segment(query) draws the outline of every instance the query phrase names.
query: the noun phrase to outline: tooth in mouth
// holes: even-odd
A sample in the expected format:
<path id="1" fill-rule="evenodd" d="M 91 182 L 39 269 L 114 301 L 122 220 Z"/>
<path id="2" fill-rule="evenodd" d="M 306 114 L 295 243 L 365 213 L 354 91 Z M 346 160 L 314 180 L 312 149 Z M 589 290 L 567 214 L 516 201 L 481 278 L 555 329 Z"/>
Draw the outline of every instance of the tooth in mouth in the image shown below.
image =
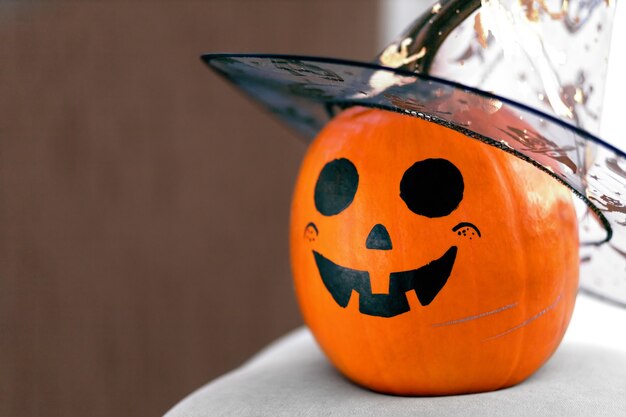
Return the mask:
<path id="1" fill-rule="evenodd" d="M 338 305 L 345 308 L 348 304 L 353 290 L 359 294 L 359 312 L 368 315 L 382 317 L 392 317 L 409 311 L 410 307 L 405 293 L 414 290 L 422 307 L 430 304 L 447 282 L 456 258 L 457 246 L 452 246 L 439 258 L 417 269 L 391 273 L 389 279 L 389 294 L 372 294 L 369 273 L 341 266 L 331 261 L 314 250 L 313 253 L 322 281 Z"/>

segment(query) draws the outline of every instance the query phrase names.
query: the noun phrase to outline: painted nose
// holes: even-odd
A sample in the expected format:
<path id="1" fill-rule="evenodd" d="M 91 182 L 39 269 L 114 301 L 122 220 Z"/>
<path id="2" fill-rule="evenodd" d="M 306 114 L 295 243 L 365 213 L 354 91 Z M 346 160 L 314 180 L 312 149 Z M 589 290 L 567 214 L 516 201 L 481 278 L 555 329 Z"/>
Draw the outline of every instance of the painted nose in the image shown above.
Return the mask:
<path id="1" fill-rule="evenodd" d="M 370 249 L 381 250 L 388 250 L 392 249 L 392 243 L 388 232 L 384 225 L 380 224 L 376 224 L 371 230 L 366 240 L 366 248 Z"/>

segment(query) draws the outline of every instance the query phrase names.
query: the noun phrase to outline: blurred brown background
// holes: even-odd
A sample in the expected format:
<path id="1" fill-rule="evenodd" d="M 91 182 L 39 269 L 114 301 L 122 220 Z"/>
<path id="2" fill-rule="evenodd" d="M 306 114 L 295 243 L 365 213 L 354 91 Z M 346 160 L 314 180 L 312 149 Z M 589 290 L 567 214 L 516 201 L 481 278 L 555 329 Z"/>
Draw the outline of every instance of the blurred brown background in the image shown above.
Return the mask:
<path id="1" fill-rule="evenodd" d="M 194 389 L 245 360 L 264 345 L 302 322 L 292 292 L 288 258 L 288 220 L 291 189 L 306 145 L 203 66 L 197 56 L 204 51 L 249 51 L 327 55 L 367 60 L 375 54 L 377 1 L 260 1 L 154 2 L 0 1 L 0 416 L 158 416 Z"/>

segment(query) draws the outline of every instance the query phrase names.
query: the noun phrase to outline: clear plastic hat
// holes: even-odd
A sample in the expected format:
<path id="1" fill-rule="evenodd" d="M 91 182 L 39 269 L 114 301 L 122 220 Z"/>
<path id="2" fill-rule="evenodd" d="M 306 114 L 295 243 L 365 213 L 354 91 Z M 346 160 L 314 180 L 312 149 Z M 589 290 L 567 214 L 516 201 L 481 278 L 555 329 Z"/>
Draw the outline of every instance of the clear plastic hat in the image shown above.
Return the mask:
<path id="1" fill-rule="evenodd" d="M 568 187 L 580 199 L 581 265 L 581 290 L 626 306 L 626 153 L 597 137 L 615 5 L 611 0 L 468 0 L 442 0 L 417 19 L 401 36 L 387 47 L 370 63 L 331 58 L 256 54 L 206 54 L 201 57 L 209 66 L 261 104 L 308 140 L 312 140 L 323 126 L 344 108 L 355 105 L 386 109 L 440 124 L 517 156 L 549 174 Z"/>

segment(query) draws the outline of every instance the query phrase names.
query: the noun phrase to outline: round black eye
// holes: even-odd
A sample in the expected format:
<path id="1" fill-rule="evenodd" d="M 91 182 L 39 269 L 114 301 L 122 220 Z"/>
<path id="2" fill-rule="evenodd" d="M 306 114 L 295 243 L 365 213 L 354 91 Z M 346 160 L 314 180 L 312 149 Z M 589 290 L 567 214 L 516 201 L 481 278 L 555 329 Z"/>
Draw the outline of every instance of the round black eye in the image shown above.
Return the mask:
<path id="1" fill-rule="evenodd" d="M 400 196 L 411 211 L 417 214 L 431 218 L 446 216 L 456 209 L 463 198 L 464 184 L 462 175 L 458 168 L 448 160 L 442 159 L 427 159 L 415 163 L 405 172 L 400 184 Z"/>
<path id="2" fill-rule="evenodd" d="M 326 216 L 336 215 L 348 207 L 352 202 L 357 190 L 359 177 L 356 168 L 352 162 L 344 158 L 336 159 L 326 164 L 320 173 L 316 184 L 314 194 L 315 206 L 320 213 Z"/>

